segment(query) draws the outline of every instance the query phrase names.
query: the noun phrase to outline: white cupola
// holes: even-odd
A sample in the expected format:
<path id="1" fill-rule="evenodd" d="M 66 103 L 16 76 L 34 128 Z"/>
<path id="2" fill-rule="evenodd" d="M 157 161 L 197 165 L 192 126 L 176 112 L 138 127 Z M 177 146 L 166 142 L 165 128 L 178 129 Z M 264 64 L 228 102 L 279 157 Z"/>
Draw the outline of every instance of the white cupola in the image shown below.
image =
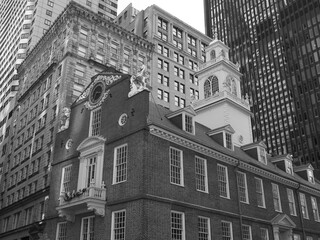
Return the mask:
<path id="1" fill-rule="evenodd" d="M 233 137 L 234 145 L 240 146 L 252 143 L 253 139 L 252 135 L 251 118 L 252 113 L 250 111 L 249 101 L 242 96 L 240 86 L 241 81 L 240 78 L 242 75 L 239 71 L 239 65 L 232 63 L 229 59 L 229 48 L 221 41 L 215 38 L 206 49 L 206 56 L 207 62 L 203 64 L 197 74 L 199 81 L 199 100 L 193 103 L 193 106 L 196 113 L 195 120 L 213 130 L 224 126 L 229 125 L 233 128 L 235 132 Z"/>

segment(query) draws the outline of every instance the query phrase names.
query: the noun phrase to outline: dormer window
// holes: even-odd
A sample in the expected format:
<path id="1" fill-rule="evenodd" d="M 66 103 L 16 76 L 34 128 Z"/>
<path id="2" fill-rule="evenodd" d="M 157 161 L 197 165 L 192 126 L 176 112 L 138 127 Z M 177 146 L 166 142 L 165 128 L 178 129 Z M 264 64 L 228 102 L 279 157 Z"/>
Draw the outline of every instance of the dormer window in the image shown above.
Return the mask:
<path id="1" fill-rule="evenodd" d="M 207 134 L 214 140 L 221 145 L 228 149 L 232 150 L 234 149 L 233 142 L 233 136 L 234 132 L 235 132 L 231 126 L 232 125 L 227 125 L 210 131 Z"/>
<path id="2" fill-rule="evenodd" d="M 245 145 L 241 147 L 248 155 L 262 163 L 266 165 L 267 165 L 267 159 L 266 148 L 267 146 L 263 143 L 265 142 L 259 141 L 261 142 L 257 142 Z"/>
<path id="3" fill-rule="evenodd" d="M 217 92 L 219 92 L 219 85 L 218 78 L 215 76 L 211 76 L 205 81 L 204 86 L 204 96 L 205 98 L 209 98 L 209 97 L 214 95 Z"/>
<path id="4" fill-rule="evenodd" d="M 311 169 L 308 169 L 307 171 L 308 181 L 313 184 L 315 183 L 313 172 Z"/>
<path id="5" fill-rule="evenodd" d="M 167 115 L 168 119 L 170 119 L 170 121 L 182 130 L 187 132 L 191 134 L 194 134 L 195 132 L 195 123 L 194 119 L 195 113 L 192 107 L 191 106 L 187 106 L 187 107 L 180 109 Z"/>

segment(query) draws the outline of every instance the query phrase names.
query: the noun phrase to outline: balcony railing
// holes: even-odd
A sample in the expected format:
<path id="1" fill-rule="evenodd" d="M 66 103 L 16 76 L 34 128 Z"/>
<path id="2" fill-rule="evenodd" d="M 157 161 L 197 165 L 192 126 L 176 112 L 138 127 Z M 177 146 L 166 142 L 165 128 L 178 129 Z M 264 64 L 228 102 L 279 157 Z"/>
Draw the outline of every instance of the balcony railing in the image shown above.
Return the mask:
<path id="1" fill-rule="evenodd" d="M 56 208 L 59 213 L 59 217 L 66 217 L 67 220 L 72 221 L 74 220 L 74 215 L 94 210 L 97 215 L 105 216 L 106 193 L 106 189 L 104 183 L 101 184 L 101 187 L 96 187 L 94 183 L 91 183 L 90 187 L 82 189 L 78 191 L 73 190 L 72 192 L 62 193 L 59 198 L 59 206 Z"/>

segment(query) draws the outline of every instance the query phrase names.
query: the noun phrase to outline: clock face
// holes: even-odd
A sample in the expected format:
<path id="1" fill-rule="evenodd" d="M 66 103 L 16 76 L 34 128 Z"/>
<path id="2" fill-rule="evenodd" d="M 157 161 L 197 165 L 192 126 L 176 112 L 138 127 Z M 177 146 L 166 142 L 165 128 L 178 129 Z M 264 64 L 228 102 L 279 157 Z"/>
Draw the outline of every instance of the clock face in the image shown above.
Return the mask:
<path id="1" fill-rule="evenodd" d="M 90 103 L 94 105 L 98 103 L 101 99 L 103 95 L 104 90 L 104 86 L 103 83 L 99 82 L 94 85 L 96 86 L 93 86 L 92 90 L 91 90 L 89 99 Z"/>

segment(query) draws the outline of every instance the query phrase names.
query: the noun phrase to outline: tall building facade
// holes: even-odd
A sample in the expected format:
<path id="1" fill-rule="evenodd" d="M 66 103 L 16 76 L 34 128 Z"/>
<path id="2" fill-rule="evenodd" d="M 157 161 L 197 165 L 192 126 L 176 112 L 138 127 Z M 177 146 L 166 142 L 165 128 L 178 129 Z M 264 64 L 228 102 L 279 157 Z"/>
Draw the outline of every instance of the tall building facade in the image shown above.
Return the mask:
<path id="1" fill-rule="evenodd" d="M 13 99 L 18 89 L 18 80 L 16 76 L 18 66 L 23 62 L 27 55 L 33 48 L 50 27 L 53 23 L 66 7 L 70 0 L 28 0 L 22 1 L 14 0 L 0 1 L 0 91 L 0 141 L 3 146 L 7 140 L 6 138 L 12 114 L 14 104 Z M 107 1 L 99 0 L 79 0 L 78 3 L 84 6 L 111 21 L 116 18 L 117 10 L 117 0 L 111 0 Z"/>
<path id="2" fill-rule="evenodd" d="M 116 23 L 134 33 L 153 43 L 156 49 L 155 54 L 152 60 L 153 64 L 150 79 L 157 79 L 157 81 L 151 81 L 152 91 L 151 97 L 158 103 L 170 109 L 174 110 L 184 107 L 194 100 L 199 98 L 198 80 L 195 74 L 200 66 L 205 60 L 205 48 L 210 43 L 211 39 L 205 35 L 166 11 L 155 5 L 149 6 L 144 10 L 138 11 L 130 4 L 116 17 Z"/>
<path id="3" fill-rule="evenodd" d="M 320 186 L 313 176 L 312 166 L 308 165 L 293 167 L 291 155 L 268 156 L 265 150 L 266 146 L 261 142 L 252 142 L 250 106 L 247 99 L 242 96 L 240 90 L 240 74 L 237 66 L 228 59 L 228 49 L 220 40 L 214 40 L 209 46 L 206 53 L 207 63 L 199 68 L 199 100 L 184 108 L 172 111 L 150 100 L 150 92 L 148 88 L 136 88 L 139 83 L 135 79 L 145 80 L 143 70 L 132 76 L 109 70 L 93 77 L 91 83 L 72 106 L 68 126 L 56 135 L 55 150 L 52 165 L 52 181 L 48 203 L 47 223 L 44 232 L 40 239 L 73 240 L 108 239 L 113 240 L 136 239 L 168 239 L 173 240 L 196 239 L 200 240 L 221 239 L 228 240 L 237 239 L 250 240 L 254 239 L 273 240 L 318 240 L 320 236 L 319 223 Z"/>
<path id="4" fill-rule="evenodd" d="M 231 47 L 231 60 L 240 63 L 243 76 L 243 93 L 250 95 L 253 113 L 253 130 L 254 138 L 264 140 L 268 146 L 269 152 L 279 154 L 288 153 L 293 155 L 295 161 L 302 163 L 311 163 L 315 168 L 320 168 L 320 120 L 319 116 L 320 96 L 320 62 L 319 58 L 320 40 L 320 3 L 316 0 L 289 0 L 251 1 L 235 1 L 210 0 L 204 1 L 205 11 L 206 33 L 213 37 L 216 28 L 218 37 Z"/>
<path id="5" fill-rule="evenodd" d="M 91 77 L 107 69 L 107 65 L 112 65 L 117 68 L 132 74 L 136 73 L 143 64 L 150 73 L 150 61 L 153 50 L 153 45 L 145 40 L 125 30 L 102 16 L 75 2 L 71 2 L 26 57 L 17 70 L 16 76 L 19 83 L 19 88 L 16 97 L 16 104 L 12 111 L 11 124 L 7 134 L 7 141 L 4 145 L 0 156 L 3 163 L 3 170 L 0 185 L 0 214 L 1 228 L 0 239 L 33 239 L 43 231 L 49 197 L 50 180 L 55 139 L 56 133 L 65 129 L 68 124 L 68 119 L 70 112 L 70 106 L 80 95 L 91 81 Z M 130 53 L 124 57 L 123 52 L 125 48 Z"/>

